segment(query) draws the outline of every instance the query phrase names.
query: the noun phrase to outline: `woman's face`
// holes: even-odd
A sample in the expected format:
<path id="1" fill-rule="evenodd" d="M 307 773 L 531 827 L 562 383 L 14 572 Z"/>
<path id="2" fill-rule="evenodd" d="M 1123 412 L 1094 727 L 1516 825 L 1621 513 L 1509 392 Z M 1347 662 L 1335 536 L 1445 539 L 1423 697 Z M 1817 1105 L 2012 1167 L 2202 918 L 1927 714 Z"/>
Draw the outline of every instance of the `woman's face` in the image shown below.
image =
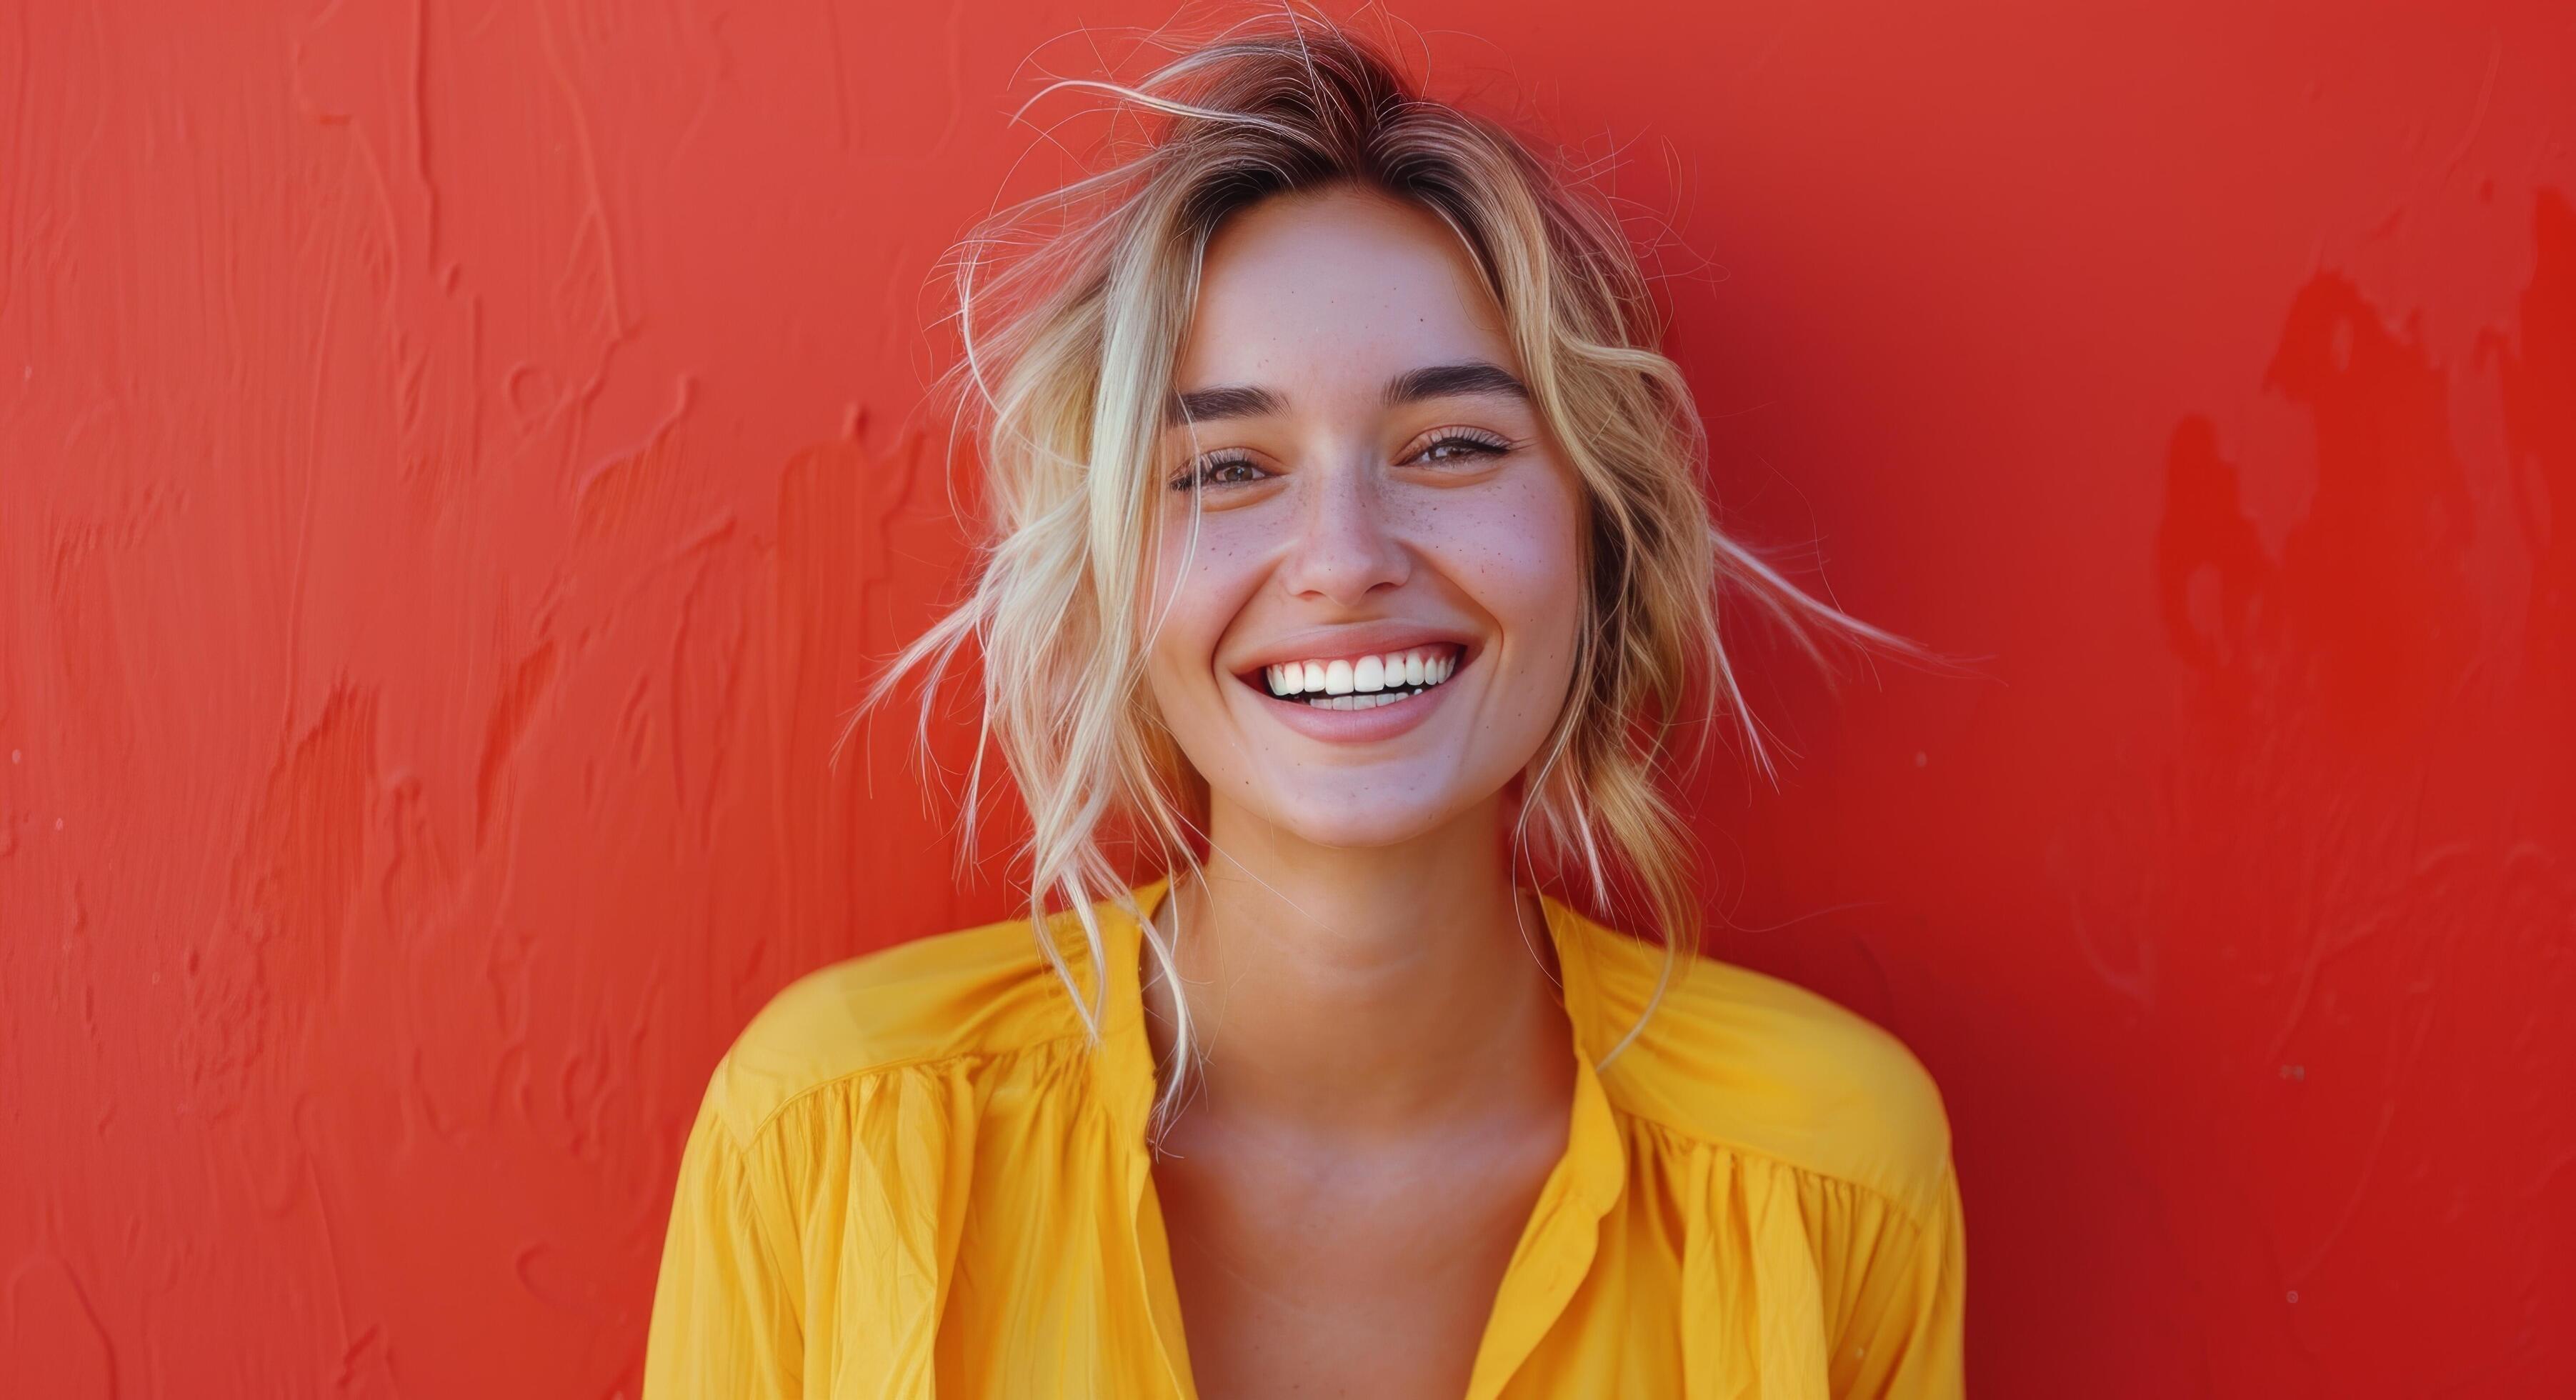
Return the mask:
<path id="1" fill-rule="evenodd" d="M 1534 757 L 1567 697 L 1580 618 L 1581 498 L 1574 473 L 1540 423 L 1500 317 L 1459 240 L 1432 214 L 1381 196 L 1342 189 L 1273 198 L 1232 217 L 1213 238 L 1162 444 L 1154 587 L 1148 590 L 1148 683 L 1181 750 L 1209 784 L 1211 798 L 1322 846 L 1384 846 L 1429 832 L 1492 797 Z M 1204 512 L 1191 539 L 1192 492 Z"/>

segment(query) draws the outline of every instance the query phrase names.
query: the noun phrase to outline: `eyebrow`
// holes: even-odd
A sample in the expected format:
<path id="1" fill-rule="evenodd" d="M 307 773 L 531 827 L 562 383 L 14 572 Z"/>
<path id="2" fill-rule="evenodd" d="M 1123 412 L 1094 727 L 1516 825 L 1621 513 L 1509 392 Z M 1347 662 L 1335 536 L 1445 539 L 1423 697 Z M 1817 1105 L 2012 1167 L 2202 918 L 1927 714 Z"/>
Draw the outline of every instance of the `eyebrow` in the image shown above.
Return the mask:
<path id="1" fill-rule="evenodd" d="M 1390 380 L 1384 392 L 1384 403 L 1389 407 L 1431 398 L 1484 394 L 1497 394 L 1529 399 L 1528 389 L 1513 375 L 1490 362 L 1474 361 L 1411 370 Z"/>
<path id="2" fill-rule="evenodd" d="M 1274 415 L 1284 411 L 1284 401 L 1267 389 L 1245 386 L 1226 386 L 1185 392 L 1175 395 L 1166 419 L 1168 425 L 1224 419 Z"/>
<path id="3" fill-rule="evenodd" d="M 1484 360 L 1417 368 L 1395 376 L 1386 385 L 1381 399 L 1388 408 L 1432 398 L 1497 393 L 1528 400 L 1528 390 L 1512 373 Z M 1281 395 L 1257 386 L 1223 386 L 1177 393 L 1173 398 L 1166 419 L 1168 425 L 1280 414 L 1286 409 Z"/>

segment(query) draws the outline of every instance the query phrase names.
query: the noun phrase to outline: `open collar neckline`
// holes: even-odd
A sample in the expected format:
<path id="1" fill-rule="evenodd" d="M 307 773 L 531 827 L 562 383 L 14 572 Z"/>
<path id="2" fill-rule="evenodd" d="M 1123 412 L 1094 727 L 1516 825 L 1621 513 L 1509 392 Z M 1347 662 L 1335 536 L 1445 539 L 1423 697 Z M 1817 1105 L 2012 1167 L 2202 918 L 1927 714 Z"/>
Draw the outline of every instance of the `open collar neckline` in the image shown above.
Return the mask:
<path id="1" fill-rule="evenodd" d="M 1576 1067 L 1566 1149 L 1545 1180 L 1508 1266 L 1477 1353 L 1466 1400 L 1491 1400 L 1556 1319 L 1587 1272 L 1598 1244 L 1599 1223 L 1624 1190 L 1628 1154 L 1596 1062 L 1603 1026 L 1589 919 L 1545 892 L 1539 892 L 1545 923 L 1555 952 Z M 1149 1305 L 1174 1394 L 1195 1400 L 1158 1199 L 1152 1187 L 1148 1130 L 1157 1084 L 1141 998 L 1144 923 L 1153 919 L 1173 884 L 1168 873 L 1096 906 L 1107 975 L 1100 1053 L 1092 1056 L 1097 1087 L 1114 1120 L 1128 1173 L 1126 1194 Z"/>

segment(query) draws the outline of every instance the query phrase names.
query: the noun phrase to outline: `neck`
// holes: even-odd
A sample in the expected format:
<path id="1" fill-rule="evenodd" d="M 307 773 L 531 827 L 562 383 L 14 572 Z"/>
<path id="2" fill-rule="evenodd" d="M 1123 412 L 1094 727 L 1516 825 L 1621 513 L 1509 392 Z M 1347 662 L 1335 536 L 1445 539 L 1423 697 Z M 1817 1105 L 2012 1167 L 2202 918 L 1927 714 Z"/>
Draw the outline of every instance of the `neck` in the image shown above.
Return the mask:
<path id="1" fill-rule="evenodd" d="M 1203 1057 L 1200 1084 L 1183 1116 L 1356 1138 L 1394 1138 L 1532 1113 L 1560 1113 L 1573 1075 L 1571 1032 L 1556 992 L 1555 953 L 1538 897 L 1515 888 L 1501 836 L 1500 797 L 1415 840 L 1391 847 L 1349 848 L 1318 846 L 1220 801 L 1210 811 L 1211 850 L 1203 880 L 1180 875 L 1155 920 L 1167 941 L 1176 938 L 1181 989 Z M 1156 1062 L 1163 1063 L 1172 1046 L 1173 990 L 1149 953 L 1143 991 Z"/>

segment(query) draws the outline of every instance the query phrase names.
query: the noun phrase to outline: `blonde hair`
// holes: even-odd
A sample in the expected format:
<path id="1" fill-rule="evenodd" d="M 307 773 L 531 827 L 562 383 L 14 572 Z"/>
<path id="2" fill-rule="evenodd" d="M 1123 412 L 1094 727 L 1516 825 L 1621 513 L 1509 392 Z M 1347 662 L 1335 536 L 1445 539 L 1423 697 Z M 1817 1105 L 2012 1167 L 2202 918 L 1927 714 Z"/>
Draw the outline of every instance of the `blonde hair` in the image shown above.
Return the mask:
<path id="1" fill-rule="evenodd" d="M 1102 837 L 1123 821 L 1176 868 L 1200 869 L 1190 836 L 1204 830 L 1206 791 L 1165 730 L 1142 673 L 1144 574 L 1152 540 L 1158 443 L 1208 241 L 1226 217 L 1271 196 L 1341 184 L 1363 186 L 1431 211 L 1462 239 L 1500 308 L 1538 413 L 1581 481 L 1588 519 L 1581 587 L 1585 617 L 1567 703 L 1524 777 L 1514 868 L 1531 849 L 1579 865 L 1606 907 L 1612 869 L 1624 867 L 1645 894 L 1666 950 L 1664 973 L 1642 1016 L 1600 1062 L 1605 1067 L 1641 1032 L 1701 929 L 1687 833 L 1662 789 L 1678 730 L 1690 731 L 1695 764 L 1723 703 L 1765 777 L 1778 778 L 1718 632 L 1718 588 L 1738 587 L 1823 664 L 1810 629 L 1915 655 L 1920 648 L 1809 597 L 1716 526 L 1698 481 L 1706 440 L 1681 373 L 1663 354 L 1651 288 L 1613 210 L 1497 123 L 1422 94 L 1381 48 L 1312 13 L 1274 11 L 1190 47 L 1133 85 L 1069 78 L 1048 87 L 1100 91 L 1145 120 L 1091 175 L 998 213 L 962 242 L 953 263 L 961 355 L 950 386 L 983 460 L 992 530 L 968 597 L 893 660 L 859 707 L 862 714 L 927 662 L 920 741 L 926 754 L 930 692 L 970 638 L 983 656 L 981 723 L 962 823 L 971 834 L 987 745 L 997 743 L 1029 807 L 1028 899 L 1035 936 L 1097 1044 L 1110 980 L 1093 902 L 1112 897 L 1136 916 L 1165 978 L 1178 987 L 1174 949 L 1134 904 Z M 1051 894 L 1082 925 L 1094 973 L 1089 1006 L 1049 931 Z M 1158 1131 L 1176 1109 L 1194 1050 L 1185 999 L 1177 997 L 1176 1065 L 1155 1112 Z"/>

